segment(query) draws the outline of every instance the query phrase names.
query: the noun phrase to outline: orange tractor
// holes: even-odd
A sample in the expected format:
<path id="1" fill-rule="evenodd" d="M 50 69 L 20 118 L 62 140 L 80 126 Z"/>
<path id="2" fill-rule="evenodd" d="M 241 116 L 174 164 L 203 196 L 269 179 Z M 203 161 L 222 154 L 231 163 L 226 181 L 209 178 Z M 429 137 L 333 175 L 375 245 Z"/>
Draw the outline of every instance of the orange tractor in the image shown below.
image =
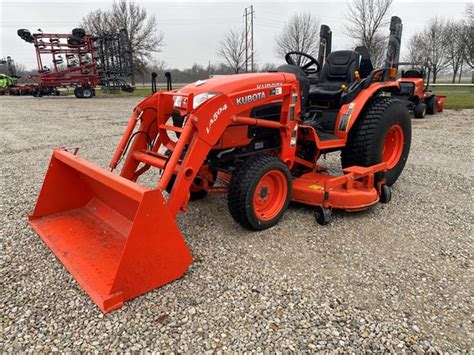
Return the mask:
<path id="1" fill-rule="evenodd" d="M 332 208 L 358 212 L 391 198 L 391 187 L 404 169 L 410 149 L 411 125 L 409 113 L 405 104 L 389 96 L 400 89 L 392 68 L 376 69 L 363 79 L 358 73 L 359 52 L 344 50 L 327 54 L 323 67 L 314 57 L 293 51 L 286 56 L 287 63 L 274 72 L 223 76 L 196 82 L 178 90 L 155 93 L 138 103 L 120 141 L 107 171 L 80 158 L 71 149 L 55 149 L 34 211 L 29 218 L 32 226 L 104 313 L 120 307 L 128 300 L 181 277 L 192 262 L 191 254 L 176 223 L 177 213 L 186 211 L 190 199 L 202 198 L 209 193 L 227 192 L 229 212 L 237 223 L 250 230 L 264 230 L 278 223 L 291 201 L 314 206 L 319 224 L 329 223 Z M 317 163 L 322 154 L 341 151 L 342 170 L 337 175 Z M 147 188 L 139 183 L 139 179 L 149 168 L 157 168 L 162 172 L 155 188 Z M 118 175 L 111 172 L 121 164 L 121 171 Z"/>
<path id="2" fill-rule="evenodd" d="M 436 95 L 429 89 L 430 70 L 428 65 L 428 69 L 427 78 L 426 75 L 425 70 L 416 69 L 402 70 L 401 76 L 398 80 L 400 83 L 400 91 L 393 95 L 405 103 L 410 111 L 413 111 L 414 117 L 420 119 L 424 118 L 426 114 L 432 115 L 443 111 L 446 96 Z M 399 65 L 414 65 L 411 63 L 399 63 Z"/>

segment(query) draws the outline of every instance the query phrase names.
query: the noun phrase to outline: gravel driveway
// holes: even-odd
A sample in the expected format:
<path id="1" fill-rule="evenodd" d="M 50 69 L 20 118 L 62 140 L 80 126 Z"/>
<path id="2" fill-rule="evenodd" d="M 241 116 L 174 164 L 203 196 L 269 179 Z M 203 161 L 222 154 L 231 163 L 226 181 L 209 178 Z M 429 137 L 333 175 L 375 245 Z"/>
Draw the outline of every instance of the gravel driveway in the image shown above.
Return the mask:
<path id="1" fill-rule="evenodd" d="M 2 163 L 2 267 L 1 310 L 2 322 L 0 351 L 42 351 L 67 350 L 94 351 L 143 349 L 181 352 L 266 350 L 271 351 L 360 351 L 473 352 L 473 253 L 472 218 L 474 110 L 450 111 L 422 120 L 413 120 L 413 138 L 411 154 L 404 172 L 394 187 L 392 202 L 360 213 L 335 212 L 331 225 L 323 227 L 316 224 L 311 208 L 291 205 L 282 221 L 272 229 L 256 233 L 245 231 L 234 222 L 227 211 L 225 195 L 216 195 L 190 203 L 188 213 L 179 216 L 178 223 L 195 258 L 193 265 L 182 279 L 131 301 L 115 313 L 103 315 L 27 223 L 27 215 L 32 211 L 53 146 L 81 146 L 80 155 L 103 166 L 108 163 L 137 98 L 99 98 L 80 100 L 71 97 L 43 98 L 0 97 L 2 120 L 0 156 Z"/>

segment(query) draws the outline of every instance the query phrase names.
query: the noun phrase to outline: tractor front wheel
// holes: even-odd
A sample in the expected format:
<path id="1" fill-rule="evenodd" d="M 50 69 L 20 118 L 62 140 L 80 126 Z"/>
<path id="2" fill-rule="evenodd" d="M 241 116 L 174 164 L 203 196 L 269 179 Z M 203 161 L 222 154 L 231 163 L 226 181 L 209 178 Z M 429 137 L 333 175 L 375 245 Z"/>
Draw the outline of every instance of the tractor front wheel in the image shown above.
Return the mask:
<path id="1" fill-rule="evenodd" d="M 424 118 L 426 114 L 427 110 L 427 105 L 424 103 L 417 103 L 414 109 L 414 117 L 420 119 Z"/>
<path id="2" fill-rule="evenodd" d="M 280 220 L 288 206 L 290 201 L 292 189 L 292 179 L 288 166 L 275 156 L 265 155 L 259 155 L 248 159 L 242 164 L 237 169 L 233 175 L 228 191 L 228 206 L 230 213 L 236 222 L 248 229 L 253 230 L 263 230 L 272 227 Z"/>
<path id="3" fill-rule="evenodd" d="M 341 153 L 341 159 L 342 167 L 345 168 L 352 166 L 362 166 L 366 167 L 383 162 L 387 163 L 387 171 L 385 184 L 389 186 L 394 184 L 402 172 L 406 163 L 409 154 L 411 141 L 411 120 L 407 107 L 400 101 L 396 99 L 388 97 L 378 97 L 366 108 L 363 114 L 359 117 L 350 131 L 346 146 Z M 380 181 L 383 175 L 379 173 L 375 175 L 376 181 Z"/>

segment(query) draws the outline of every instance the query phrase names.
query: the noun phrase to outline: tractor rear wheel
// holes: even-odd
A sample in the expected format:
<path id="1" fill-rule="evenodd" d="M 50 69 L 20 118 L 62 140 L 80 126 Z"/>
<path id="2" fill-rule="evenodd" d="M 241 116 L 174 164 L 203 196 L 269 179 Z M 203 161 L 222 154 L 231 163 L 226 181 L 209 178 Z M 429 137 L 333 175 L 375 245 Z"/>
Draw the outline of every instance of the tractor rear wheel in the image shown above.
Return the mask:
<path id="1" fill-rule="evenodd" d="M 414 109 L 414 117 L 420 119 L 424 118 L 427 112 L 427 107 L 425 103 L 417 103 Z"/>
<path id="2" fill-rule="evenodd" d="M 427 99 L 426 100 L 426 113 L 430 115 L 434 115 L 436 113 L 437 97 L 433 95 Z"/>
<path id="3" fill-rule="evenodd" d="M 385 161 L 388 167 L 385 184 L 389 186 L 394 184 L 402 172 L 406 163 L 409 154 L 411 141 L 411 120 L 407 107 L 400 101 L 396 99 L 388 97 L 378 97 L 369 105 L 355 123 L 350 132 L 346 146 L 341 153 L 341 159 L 342 167 L 344 168 L 356 165 L 367 167 Z M 380 181 L 382 174 L 376 174 L 376 181 Z"/>
<path id="4" fill-rule="evenodd" d="M 292 180 L 290 171 L 286 164 L 276 157 L 268 155 L 259 155 L 248 159 L 238 167 L 231 180 L 228 191 L 228 207 L 231 215 L 235 221 L 245 228 L 252 230 L 263 230 L 272 227 L 280 220 L 288 206 L 290 201 L 292 189 Z"/>

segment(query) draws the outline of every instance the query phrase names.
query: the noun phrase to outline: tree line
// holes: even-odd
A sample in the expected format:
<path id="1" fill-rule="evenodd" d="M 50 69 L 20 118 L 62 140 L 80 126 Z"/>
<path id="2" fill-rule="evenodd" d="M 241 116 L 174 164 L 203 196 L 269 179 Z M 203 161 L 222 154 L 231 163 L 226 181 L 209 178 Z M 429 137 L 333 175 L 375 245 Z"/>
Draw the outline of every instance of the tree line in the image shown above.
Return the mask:
<path id="1" fill-rule="evenodd" d="M 408 55 L 407 60 L 412 63 L 414 67 L 419 67 L 423 69 L 430 69 L 432 74 L 433 83 L 436 83 L 439 73 L 443 71 L 450 70 L 452 75 L 451 82 L 455 83 L 457 78 L 460 83 L 463 71 L 466 67 L 470 68 L 472 73 L 471 82 L 474 83 L 474 4 L 468 3 L 466 7 L 465 19 L 459 21 L 447 20 L 438 17 L 432 18 L 423 30 L 415 35 L 409 40 L 408 47 Z"/>
<path id="2" fill-rule="evenodd" d="M 245 69 L 245 33 L 242 29 L 234 28 L 228 30 L 220 40 L 216 54 L 220 59 L 220 63 L 203 65 L 195 63 L 191 68 L 183 69 L 171 68 L 164 62 L 156 59 L 156 53 L 161 51 L 164 45 L 164 35 L 158 28 L 157 19 L 152 15 L 148 14 L 145 8 L 131 0 L 116 0 L 109 9 L 99 9 L 91 12 L 83 18 L 80 24 L 88 33 L 94 34 L 116 32 L 123 28 L 127 29 L 133 60 L 133 73 L 131 77 L 132 84 L 139 82 L 149 82 L 152 71 L 158 73 L 159 82 L 165 82 L 164 72 L 170 71 L 174 81 L 184 83 L 206 78 L 210 76 L 242 73 Z M 402 39 L 402 43 L 407 43 L 407 55 L 402 59 L 414 68 L 430 69 L 433 82 L 437 80 L 441 72 L 452 71 L 452 81 L 460 80 L 463 70 L 470 68 L 472 72 L 472 82 L 474 82 L 474 4 L 467 3 L 465 17 L 461 20 L 457 21 L 432 18 L 423 30 L 408 39 Z M 383 67 L 388 38 L 388 28 L 393 0 L 353 0 L 349 6 L 346 15 L 345 35 L 352 39 L 353 47 L 363 45 L 367 47 L 373 63 L 375 67 Z M 280 33 L 276 34 L 274 44 L 274 53 L 282 59 L 288 51 L 301 51 L 316 57 L 319 47 L 319 31 L 321 20 L 313 13 L 296 13 L 289 17 Z M 260 65 L 256 64 L 254 71 L 265 71 L 277 69 L 277 65 L 270 63 Z"/>

